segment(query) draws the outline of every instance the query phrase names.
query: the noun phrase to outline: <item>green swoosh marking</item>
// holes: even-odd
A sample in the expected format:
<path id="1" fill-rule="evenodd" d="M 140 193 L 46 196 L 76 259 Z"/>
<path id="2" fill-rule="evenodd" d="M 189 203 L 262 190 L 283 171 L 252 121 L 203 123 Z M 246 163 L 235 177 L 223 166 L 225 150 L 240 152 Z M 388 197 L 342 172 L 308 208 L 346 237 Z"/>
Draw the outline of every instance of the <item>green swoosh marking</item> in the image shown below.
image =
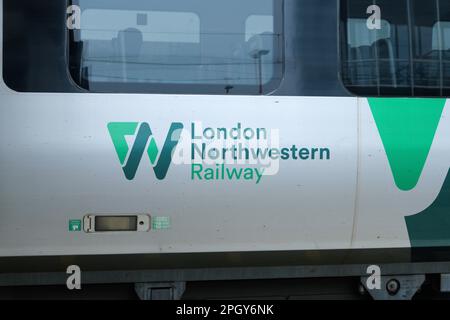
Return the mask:
<path id="1" fill-rule="evenodd" d="M 368 98 L 369 104 L 384 146 L 395 182 L 398 188 L 404 191 L 412 190 L 417 185 L 428 156 L 446 101 L 446 99 L 398 98 Z"/>

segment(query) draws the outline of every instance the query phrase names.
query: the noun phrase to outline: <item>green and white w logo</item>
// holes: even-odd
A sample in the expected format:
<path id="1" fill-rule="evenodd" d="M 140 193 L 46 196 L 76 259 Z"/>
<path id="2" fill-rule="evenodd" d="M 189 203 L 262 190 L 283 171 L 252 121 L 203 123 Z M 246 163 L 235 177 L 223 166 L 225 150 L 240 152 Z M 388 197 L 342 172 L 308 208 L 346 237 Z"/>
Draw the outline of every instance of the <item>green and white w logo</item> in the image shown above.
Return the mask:
<path id="1" fill-rule="evenodd" d="M 166 177 L 172 158 L 172 154 L 180 139 L 181 132 L 183 128 L 183 124 L 179 123 L 172 123 L 161 151 L 159 150 L 148 123 L 128 122 L 112 122 L 108 124 L 108 129 L 125 175 L 128 180 L 133 180 L 135 176 L 141 160 L 145 152 L 146 152 L 153 167 L 157 179 L 162 180 Z M 130 149 L 126 139 L 126 136 L 135 136 L 134 143 Z"/>

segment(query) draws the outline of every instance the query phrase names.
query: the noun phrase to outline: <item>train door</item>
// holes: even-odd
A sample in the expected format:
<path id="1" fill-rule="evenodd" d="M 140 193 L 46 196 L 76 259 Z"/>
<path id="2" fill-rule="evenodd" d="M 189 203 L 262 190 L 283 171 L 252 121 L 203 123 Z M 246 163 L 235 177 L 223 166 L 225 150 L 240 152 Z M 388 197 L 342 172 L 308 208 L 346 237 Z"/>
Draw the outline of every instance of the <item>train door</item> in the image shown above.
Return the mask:
<path id="1" fill-rule="evenodd" d="M 355 246 L 360 247 L 428 247 L 448 245 L 450 237 L 447 215 L 448 210 L 450 151 L 450 123 L 448 119 L 448 84 L 450 75 L 448 68 L 450 6 L 447 1 L 377 1 L 375 6 L 371 1 L 341 1 L 341 21 L 346 32 L 340 37 L 345 59 L 343 66 L 343 80 L 348 89 L 359 96 L 367 96 L 371 98 L 359 98 L 360 152 L 359 181 Z"/>

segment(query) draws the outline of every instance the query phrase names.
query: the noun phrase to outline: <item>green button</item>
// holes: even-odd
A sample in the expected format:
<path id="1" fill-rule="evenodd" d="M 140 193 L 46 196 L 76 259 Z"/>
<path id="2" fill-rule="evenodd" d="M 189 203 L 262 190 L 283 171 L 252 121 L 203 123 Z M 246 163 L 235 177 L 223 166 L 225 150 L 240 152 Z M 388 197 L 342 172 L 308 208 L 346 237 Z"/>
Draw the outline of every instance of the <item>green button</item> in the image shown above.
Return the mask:
<path id="1" fill-rule="evenodd" d="M 82 221 L 80 220 L 70 220 L 69 223 L 69 231 L 74 232 L 76 232 L 81 231 L 82 227 Z"/>

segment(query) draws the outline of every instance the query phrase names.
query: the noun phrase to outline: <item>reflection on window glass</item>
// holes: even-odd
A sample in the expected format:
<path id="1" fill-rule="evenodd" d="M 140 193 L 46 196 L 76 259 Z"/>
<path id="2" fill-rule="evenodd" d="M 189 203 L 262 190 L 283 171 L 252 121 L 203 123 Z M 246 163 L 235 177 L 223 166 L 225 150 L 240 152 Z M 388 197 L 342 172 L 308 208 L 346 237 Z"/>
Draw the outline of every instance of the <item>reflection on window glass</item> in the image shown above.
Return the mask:
<path id="1" fill-rule="evenodd" d="M 282 77 L 281 34 L 276 19 L 274 0 L 230 0 L 225 2 L 216 0 L 160 0 L 140 1 L 136 0 L 124 1 L 79 0 L 72 3 L 81 7 L 81 29 L 72 31 L 70 40 L 70 69 L 72 77 L 77 84 L 88 90 L 105 92 L 154 92 L 254 94 L 265 94 L 275 89 Z"/>
<path id="2" fill-rule="evenodd" d="M 450 5 L 448 1 L 442 0 L 395 0 L 343 0 L 341 7 L 341 39 L 342 79 L 347 88 L 358 95 L 381 96 L 447 96 L 450 92 L 450 13 Z M 367 14 L 367 8 L 375 4 L 381 8 L 381 29 L 368 29 L 367 22 L 371 14 Z"/>

